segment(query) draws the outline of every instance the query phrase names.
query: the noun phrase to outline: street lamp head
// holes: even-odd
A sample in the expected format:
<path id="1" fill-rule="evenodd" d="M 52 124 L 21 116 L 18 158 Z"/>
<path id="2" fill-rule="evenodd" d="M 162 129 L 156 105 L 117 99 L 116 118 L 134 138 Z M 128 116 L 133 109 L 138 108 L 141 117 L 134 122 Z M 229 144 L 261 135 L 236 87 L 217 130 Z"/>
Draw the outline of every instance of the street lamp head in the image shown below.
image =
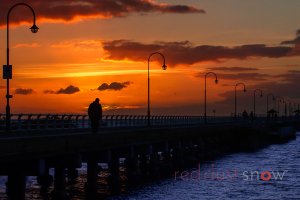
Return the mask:
<path id="1" fill-rule="evenodd" d="M 39 29 L 36 25 L 35 23 L 31 28 L 30 28 L 32 33 L 37 33 Z"/>
<path id="2" fill-rule="evenodd" d="M 217 80 L 216 78 L 215 83 L 218 84 L 218 79 Z"/>
<path id="3" fill-rule="evenodd" d="M 167 69 L 167 65 L 166 67 L 165 62 L 162 67 L 163 70 L 166 70 Z"/>

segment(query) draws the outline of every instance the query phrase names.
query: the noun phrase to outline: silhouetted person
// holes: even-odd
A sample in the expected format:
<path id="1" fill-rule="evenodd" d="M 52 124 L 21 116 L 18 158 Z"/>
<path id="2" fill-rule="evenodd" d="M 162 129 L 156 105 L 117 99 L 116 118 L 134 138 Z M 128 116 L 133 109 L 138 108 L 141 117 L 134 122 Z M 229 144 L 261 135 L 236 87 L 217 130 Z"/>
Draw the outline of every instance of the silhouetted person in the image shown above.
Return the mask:
<path id="1" fill-rule="evenodd" d="M 245 109 L 242 114 L 242 116 L 245 120 L 246 119 L 249 117 L 247 111 Z"/>
<path id="2" fill-rule="evenodd" d="M 92 131 L 95 132 L 93 133 L 97 132 L 100 125 L 102 121 L 102 106 L 101 106 L 99 98 L 96 98 L 95 101 L 90 104 L 88 110 L 88 114 L 90 119 Z"/>

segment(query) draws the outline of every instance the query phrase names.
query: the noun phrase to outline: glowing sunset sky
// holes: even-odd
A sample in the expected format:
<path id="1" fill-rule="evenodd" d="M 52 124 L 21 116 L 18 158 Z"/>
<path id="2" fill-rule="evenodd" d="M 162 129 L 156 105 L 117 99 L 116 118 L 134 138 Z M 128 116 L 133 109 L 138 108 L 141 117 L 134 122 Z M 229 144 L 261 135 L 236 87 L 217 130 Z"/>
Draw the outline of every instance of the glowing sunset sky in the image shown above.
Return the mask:
<path id="1" fill-rule="evenodd" d="M 34 8 L 37 16 L 37 24 L 41 30 L 35 35 L 28 30 L 32 23 L 32 14 L 27 8 L 16 7 L 11 14 L 10 45 L 11 64 L 13 65 L 13 78 L 11 82 L 11 92 L 14 96 L 11 101 L 12 113 L 85 113 L 87 105 L 97 97 L 100 98 L 107 113 L 129 113 L 146 114 L 147 98 L 147 58 L 152 52 L 159 51 L 165 55 L 168 68 L 165 72 L 161 68 L 161 57 L 154 55 L 151 60 L 151 105 L 153 114 L 178 115 L 202 115 L 204 98 L 204 72 L 213 71 L 218 74 L 219 84 L 215 85 L 212 78 L 208 78 L 208 114 L 211 115 L 214 108 L 219 115 L 227 115 L 234 111 L 234 85 L 238 82 L 245 82 L 248 91 L 244 94 L 241 87 L 238 92 L 238 112 L 244 110 L 251 111 L 253 106 L 253 90 L 260 87 L 265 95 L 262 99 L 257 96 L 257 113 L 265 113 L 266 109 L 266 94 L 270 93 L 300 104 L 300 85 L 298 81 L 300 77 L 299 51 L 300 39 L 299 14 L 300 0 L 294 0 L 131 0 L 84 0 L 80 1 L 60 0 L 28 0 L 24 1 L 8 0 L 0 0 L 0 62 L 6 64 L 6 14 L 11 6 L 19 2 L 26 2 Z M 5 113 L 5 92 L 6 83 L 3 79 L 0 84 L 0 112 Z"/>

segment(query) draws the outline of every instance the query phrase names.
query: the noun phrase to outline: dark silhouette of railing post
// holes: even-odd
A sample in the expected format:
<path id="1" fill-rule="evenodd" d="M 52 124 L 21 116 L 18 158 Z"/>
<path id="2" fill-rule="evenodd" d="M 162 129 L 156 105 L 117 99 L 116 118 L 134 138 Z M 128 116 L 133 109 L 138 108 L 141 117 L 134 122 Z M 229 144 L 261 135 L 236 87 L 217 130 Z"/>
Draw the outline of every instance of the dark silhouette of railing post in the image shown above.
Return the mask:
<path id="1" fill-rule="evenodd" d="M 218 82 L 217 74 L 213 72 L 207 72 L 205 75 L 205 81 L 204 96 L 204 122 L 206 125 L 207 121 L 207 102 L 206 97 L 207 99 L 206 95 L 207 91 L 206 86 L 206 79 L 209 74 L 211 74 L 215 76 L 215 81 L 216 85 Z"/>
<path id="2" fill-rule="evenodd" d="M 33 26 L 29 29 L 31 29 L 32 33 L 37 33 L 39 28 L 36 25 L 36 18 L 35 13 L 32 7 L 29 5 L 25 3 L 17 3 L 10 8 L 7 15 L 7 63 L 4 70 L 4 73 L 7 85 L 6 90 L 7 90 L 6 97 L 7 102 L 6 107 L 6 130 L 9 131 L 10 131 L 11 127 L 10 128 L 11 124 L 10 105 L 10 98 L 14 97 L 9 93 L 9 80 L 12 79 L 12 66 L 10 66 L 9 59 L 10 58 L 9 53 L 9 20 L 10 14 L 13 9 L 18 6 L 23 6 L 27 7 L 32 11 L 33 17 Z"/>
<path id="3" fill-rule="evenodd" d="M 244 87 L 243 91 L 246 92 L 246 87 L 244 83 L 237 83 L 235 86 L 235 103 L 234 116 L 235 120 L 237 116 L 237 90 L 236 92 L 237 86 L 242 85 Z"/>
<path id="4" fill-rule="evenodd" d="M 165 58 L 163 54 L 159 52 L 153 52 L 155 53 L 151 53 L 148 59 L 148 107 L 147 116 L 148 120 L 147 118 L 147 123 L 148 127 L 151 125 L 150 120 L 150 60 L 153 55 L 157 54 L 161 55 L 162 59 L 163 57 L 163 62 L 162 69 L 165 70 L 167 69 L 167 66 L 165 64 Z"/>

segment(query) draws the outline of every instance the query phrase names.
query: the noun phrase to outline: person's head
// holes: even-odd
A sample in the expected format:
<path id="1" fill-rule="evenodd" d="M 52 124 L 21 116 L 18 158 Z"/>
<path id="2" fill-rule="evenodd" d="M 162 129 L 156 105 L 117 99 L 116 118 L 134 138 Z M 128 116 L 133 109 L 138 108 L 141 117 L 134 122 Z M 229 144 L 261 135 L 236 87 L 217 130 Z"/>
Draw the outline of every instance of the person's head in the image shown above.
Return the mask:
<path id="1" fill-rule="evenodd" d="M 101 99 L 97 98 L 96 97 L 95 102 L 99 103 L 101 101 L 99 100 Z"/>

